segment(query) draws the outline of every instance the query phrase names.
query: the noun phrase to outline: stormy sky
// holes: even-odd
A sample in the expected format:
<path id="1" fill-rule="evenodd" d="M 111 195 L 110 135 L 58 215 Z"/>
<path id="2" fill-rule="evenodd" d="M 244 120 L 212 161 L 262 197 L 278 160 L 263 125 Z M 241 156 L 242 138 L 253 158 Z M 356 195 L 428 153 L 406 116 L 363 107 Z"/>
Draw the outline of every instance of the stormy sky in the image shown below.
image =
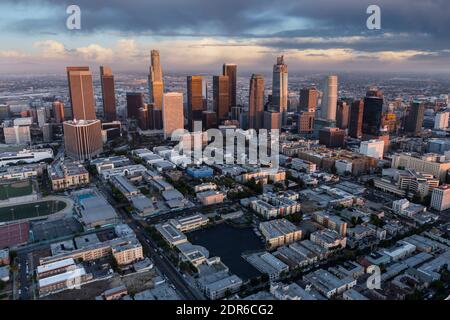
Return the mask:
<path id="1" fill-rule="evenodd" d="M 291 71 L 351 71 L 360 70 L 421 72 L 450 72 L 450 4 L 448 0 L 146 0 L 109 0 L 103 1 L 81 0 L 1 0 L 0 8 L 0 73 L 43 72 L 58 72 L 67 64 L 87 64 L 93 66 L 107 64 L 119 71 L 145 71 L 149 63 L 149 50 L 159 48 L 164 69 L 170 72 L 212 72 L 219 69 L 222 62 L 235 62 L 243 70 L 250 72 L 269 72 L 277 55 L 283 54 Z M 66 8 L 73 3 L 81 8 L 81 30 L 67 30 L 66 25 Z M 366 26 L 367 15 L 366 10 L 369 5 L 378 5 L 381 10 L 381 30 L 369 30 Z"/>

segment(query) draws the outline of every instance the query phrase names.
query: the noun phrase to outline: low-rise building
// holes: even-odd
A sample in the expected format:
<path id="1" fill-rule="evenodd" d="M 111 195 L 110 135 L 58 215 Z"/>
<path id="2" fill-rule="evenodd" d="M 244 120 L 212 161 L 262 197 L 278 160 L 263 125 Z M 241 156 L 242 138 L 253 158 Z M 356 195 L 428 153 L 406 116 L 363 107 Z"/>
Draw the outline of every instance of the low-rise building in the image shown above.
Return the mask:
<path id="1" fill-rule="evenodd" d="M 270 281 L 278 280 L 283 273 L 289 271 L 289 266 L 282 261 L 277 258 L 269 252 L 264 252 L 262 253 L 256 253 L 246 256 L 245 259 L 253 266 L 262 273 L 269 276 Z"/>
<path id="2" fill-rule="evenodd" d="M 303 276 L 303 280 L 309 283 L 314 287 L 321 293 L 328 298 L 330 298 L 339 294 L 340 294 L 356 285 L 356 280 L 351 277 L 346 277 L 341 279 L 327 271 L 322 269 L 319 269 L 315 271 L 307 274 Z"/>
<path id="3" fill-rule="evenodd" d="M 48 166 L 47 168 L 53 191 L 57 191 L 64 190 L 69 188 L 73 188 L 89 184 L 90 180 L 89 173 L 82 164 L 78 162 L 65 160 L 66 161 L 59 161 L 56 163 Z"/>
<path id="4" fill-rule="evenodd" d="M 209 220 L 207 217 L 202 214 L 196 214 L 194 215 L 180 218 L 176 219 L 171 219 L 170 222 L 175 228 L 182 232 L 186 232 L 194 230 L 202 227 L 208 224 Z"/>
<path id="5" fill-rule="evenodd" d="M 340 235 L 340 234 L 333 230 L 327 229 L 316 231 L 310 234 L 310 240 L 315 243 L 328 250 L 332 250 L 341 248 L 345 248 L 346 244 L 346 237 Z"/>
<path id="6" fill-rule="evenodd" d="M 448 185 L 444 185 L 437 188 L 434 188 L 432 194 L 430 207 L 438 211 L 442 211 L 447 210 L 450 206 L 450 186 Z"/>
<path id="7" fill-rule="evenodd" d="M 268 245 L 271 248 L 280 246 L 294 242 L 301 239 L 301 230 L 297 228 L 294 224 L 283 218 L 284 219 L 280 219 L 263 222 L 260 223 L 259 228 L 261 232 L 265 238 Z"/>
<path id="8" fill-rule="evenodd" d="M 200 192 L 196 194 L 197 199 L 203 204 L 201 205 L 211 205 L 224 202 L 225 197 L 225 193 L 218 191 L 209 190 L 207 191 Z"/>
<path id="9" fill-rule="evenodd" d="M 137 241 L 131 241 L 127 243 L 123 244 L 119 244 L 112 247 L 112 254 L 114 258 L 119 266 L 128 265 L 144 258 L 142 245 Z"/>

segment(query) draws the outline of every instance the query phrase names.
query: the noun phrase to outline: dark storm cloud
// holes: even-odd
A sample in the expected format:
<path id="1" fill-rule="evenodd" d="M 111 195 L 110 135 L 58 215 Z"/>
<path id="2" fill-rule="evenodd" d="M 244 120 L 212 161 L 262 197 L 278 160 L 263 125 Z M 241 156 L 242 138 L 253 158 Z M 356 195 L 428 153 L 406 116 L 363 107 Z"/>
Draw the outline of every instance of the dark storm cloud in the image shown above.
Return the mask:
<path id="1" fill-rule="evenodd" d="M 103 1 L 81 0 L 40 0 L 41 6 L 61 10 L 61 16 L 51 14 L 46 20 L 26 19 L 17 21 L 8 28 L 21 32 L 68 32 L 65 28 L 65 8 L 71 4 L 80 5 L 82 12 L 82 32 L 114 32 L 127 35 L 151 35 L 165 37 L 177 36 L 182 37 L 195 37 L 216 36 L 260 39 L 265 46 L 283 49 L 304 49 L 349 48 L 357 50 L 440 50 L 449 47 L 450 35 L 450 6 L 447 0 L 164 0 L 136 1 L 113 0 Z M 371 31 L 366 28 L 366 9 L 371 4 L 379 5 L 381 9 L 382 31 Z M 317 43 L 299 43 L 291 38 L 307 37 L 323 37 L 334 38 L 357 35 L 367 37 L 366 39 L 349 43 L 340 40 Z M 37 4 L 34 0 L 2 0 L 12 5 L 19 4 Z M 381 37 L 381 33 L 393 34 L 393 37 Z M 295 22 L 301 22 L 301 28 Z"/>

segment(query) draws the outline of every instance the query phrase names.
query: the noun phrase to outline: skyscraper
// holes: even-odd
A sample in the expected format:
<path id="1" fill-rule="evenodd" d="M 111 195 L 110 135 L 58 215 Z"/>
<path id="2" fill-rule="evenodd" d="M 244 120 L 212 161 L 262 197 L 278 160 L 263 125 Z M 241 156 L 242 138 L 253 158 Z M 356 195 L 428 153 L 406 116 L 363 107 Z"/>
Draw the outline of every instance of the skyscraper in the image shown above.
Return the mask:
<path id="1" fill-rule="evenodd" d="M 264 124 L 263 122 L 264 118 L 264 91 L 265 85 L 264 76 L 257 74 L 253 74 L 250 81 L 249 96 L 248 124 L 248 129 L 261 129 Z"/>
<path id="2" fill-rule="evenodd" d="M 219 124 L 224 120 L 228 119 L 230 110 L 229 97 L 229 80 L 228 76 L 213 76 L 213 98 L 214 108 L 216 112 L 217 116 L 217 120 Z"/>
<path id="3" fill-rule="evenodd" d="M 287 111 L 288 99 L 288 66 L 284 62 L 284 58 L 284 56 L 277 57 L 277 63 L 273 67 L 272 100 L 272 110 L 283 113 Z"/>
<path id="4" fill-rule="evenodd" d="M 405 125 L 405 132 L 413 134 L 418 134 L 421 130 L 424 117 L 424 110 L 425 108 L 423 103 L 418 101 L 413 101 L 410 106 L 410 110 Z"/>
<path id="5" fill-rule="evenodd" d="M 100 77 L 101 81 L 102 93 L 103 107 L 104 117 L 107 122 L 114 121 L 116 120 L 116 103 L 115 94 L 114 77 L 110 68 L 106 66 L 100 66 Z"/>
<path id="6" fill-rule="evenodd" d="M 349 136 L 354 138 L 359 139 L 362 137 L 362 126 L 363 120 L 364 104 L 363 100 L 355 100 L 352 104 L 351 108 L 350 109 L 349 126 L 348 130 Z"/>
<path id="7" fill-rule="evenodd" d="M 313 134 L 315 113 L 313 112 L 301 111 L 299 115 L 298 116 L 297 123 L 298 129 L 298 133 L 303 134 Z"/>
<path id="8" fill-rule="evenodd" d="M 162 112 L 163 122 L 163 127 L 164 135 L 165 139 L 169 138 L 174 131 L 178 129 L 184 129 L 184 124 L 183 101 L 183 94 L 175 92 L 170 92 L 163 95 L 163 108 Z"/>
<path id="9" fill-rule="evenodd" d="M 346 101 L 338 101 L 337 105 L 336 120 L 336 126 L 339 128 L 343 129 L 347 129 L 348 128 L 349 116 L 349 106 Z"/>
<path id="10" fill-rule="evenodd" d="M 299 109 L 299 111 L 314 112 L 316 111 L 318 95 L 318 92 L 316 88 L 312 87 L 313 88 L 304 88 L 300 90 Z"/>
<path id="11" fill-rule="evenodd" d="M 144 99 L 144 94 L 139 92 L 127 92 L 126 94 L 127 108 L 127 117 L 130 119 L 139 119 L 139 109 L 144 107 L 145 104 Z"/>
<path id="12" fill-rule="evenodd" d="M 337 97 L 338 93 L 338 79 L 336 75 L 329 75 L 327 79 L 323 95 L 321 107 L 321 118 L 328 120 L 336 120 Z"/>
<path id="13" fill-rule="evenodd" d="M 378 136 L 380 132 L 381 122 L 382 124 L 383 100 L 383 95 L 381 91 L 376 88 L 372 88 L 367 91 L 366 96 L 364 99 L 364 107 L 363 114 L 362 131 L 363 135 L 370 136 Z"/>
<path id="14" fill-rule="evenodd" d="M 230 108 L 236 106 L 237 104 L 236 91 L 237 93 L 237 65 L 235 64 L 223 64 L 223 74 L 224 76 L 228 76 L 229 82 L 229 98 Z"/>
<path id="15" fill-rule="evenodd" d="M 162 106 L 162 102 L 164 90 L 164 84 L 163 79 L 162 68 L 160 62 L 160 55 L 158 50 L 151 50 L 151 65 L 149 70 L 149 74 L 148 78 L 149 82 L 149 91 L 150 103 L 153 103 L 155 109 L 161 110 Z"/>
<path id="16" fill-rule="evenodd" d="M 202 121 L 202 113 L 204 110 L 205 104 L 204 102 L 205 98 L 203 92 L 204 87 L 203 85 L 204 81 L 202 76 L 187 76 L 187 96 L 188 118 L 189 129 L 191 132 L 194 128 L 194 121 Z"/>
<path id="17" fill-rule="evenodd" d="M 54 101 L 52 105 L 53 107 L 53 113 L 54 119 L 56 123 L 62 123 L 64 120 L 64 105 L 62 102 L 58 101 Z"/>
<path id="18" fill-rule="evenodd" d="M 345 130 L 339 129 L 340 128 L 336 128 L 324 127 L 326 128 L 322 128 L 319 132 L 319 143 L 332 148 L 336 147 L 340 148 L 344 147 L 345 143 Z"/>
<path id="19" fill-rule="evenodd" d="M 95 104 L 93 88 L 92 75 L 88 67 L 81 66 L 83 67 L 67 67 L 67 72 L 69 88 L 69 92 L 72 109 L 72 113 L 73 119 L 82 120 L 96 120 L 95 108 Z"/>
<path id="20" fill-rule="evenodd" d="M 68 156 L 76 160 L 87 160 L 91 159 L 99 154 L 103 151 L 103 145 L 101 133 L 101 124 L 100 120 L 74 120 L 72 121 L 65 121 L 63 125 L 64 129 L 65 151 Z"/>

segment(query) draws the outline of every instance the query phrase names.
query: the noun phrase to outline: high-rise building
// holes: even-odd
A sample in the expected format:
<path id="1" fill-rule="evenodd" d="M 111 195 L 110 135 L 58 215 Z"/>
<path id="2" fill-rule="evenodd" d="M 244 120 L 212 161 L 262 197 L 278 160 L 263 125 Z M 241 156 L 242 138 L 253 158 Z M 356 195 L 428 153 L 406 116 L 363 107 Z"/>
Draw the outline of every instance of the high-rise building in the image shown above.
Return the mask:
<path id="1" fill-rule="evenodd" d="M 9 119 L 11 115 L 10 106 L 6 104 L 0 104 L 0 120 L 4 120 Z"/>
<path id="2" fill-rule="evenodd" d="M 41 129 L 47 122 L 47 120 L 46 109 L 41 107 L 41 108 L 36 109 L 36 113 L 38 125 Z"/>
<path id="3" fill-rule="evenodd" d="M 83 67 L 67 67 L 67 72 L 69 88 L 69 92 L 72 109 L 72 113 L 73 119 L 80 120 L 96 120 L 95 107 L 95 101 L 94 97 L 92 75 L 88 67 L 81 66 Z"/>
<path id="4" fill-rule="evenodd" d="M 343 130 L 338 128 L 324 127 L 326 128 L 322 128 L 319 132 L 319 143 L 331 148 L 340 148 L 344 147 L 345 143 L 345 130 Z"/>
<path id="5" fill-rule="evenodd" d="M 361 143 L 359 152 L 362 154 L 378 159 L 383 159 L 384 149 L 384 141 L 382 140 L 370 140 L 366 141 L 362 141 Z"/>
<path id="6" fill-rule="evenodd" d="M 449 112 L 440 112 L 436 113 L 434 124 L 434 129 L 444 129 L 448 128 L 449 124 Z"/>
<path id="7" fill-rule="evenodd" d="M 340 100 L 337 104 L 336 121 L 336 126 L 341 129 L 346 129 L 348 128 L 349 118 L 349 106 L 347 102 L 345 101 Z"/>
<path id="8" fill-rule="evenodd" d="M 263 123 L 264 117 L 264 93 L 265 83 L 263 75 L 253 74 L 250 81 L 249 96 L 248 124 L 248 129 L 261 129 L 265 123 Z"/>
<path id="9" fill-rule="evenodd" d="M 362 136 L 363 115 L 364 109 L 364 104 L 363 100 L 355 100 L 352 104 L 350 109 L 349 124 L 348 130 L 349 136 L 353 138 L 360 139 Z"/>
<path id="10" fill-rule="evenodd" d="M 424 111 L 425 107 L 423 103 L 421 102 L 416 101 L 412 102 L 410 106 L 410 110 L 405 124 L 405 132 L 410 133 L 415 135 L 416 134 L 420 133 L 421 130 L 424 117 Z"/>
<path id="11" fill-rule="evenodd" d="M 103 108 L 104 118 L 107 122 L 114 121 L 117 119 L 116 113 L 116 104 L 115 93 L 114 76 L 111 69 L 106 66 L 100 66 L 100 75 L 102 92 Z"/>
<path id="12" fill-rule="evenodd" d="M 153 117 L 153 112 L 152 105 L 144 104 L 144 107 L 140 108 L 139 111 L 138 125 L 141 130 L 147 130 L 152 129 L 154 128 Z"/>
<path id="13" fill-rule="evenodd" d="M 164 89 L 164 85 L 162 69 L 160 61 L 160 55 L 158 50 L 151 50 L 151 65 L 149 70 L 149 74 L 148 78 L 149 82 L 149 91 L 150 103 L 153 103 L 155 110 L 162 110 L 163 97 Z"/>
<path id="14" fill-rule="evenodd" d="M 103 145 L 101 131 L 101 124 L 100 120 L 74 120 L 72 121 L 65 121 L 63 125 L 64 127 L 64 132 L 65 150 L 68 156 L 76 160 L 88 160 L 100 154 L 103 150 Z"/>
<path id="15" fill-rule="evenodd" d="M 272 111 L 268 110 L 270 111 L 264 111 L 264 128 L 268 130 L 277 129 L 279 130 L 281 126 L 281 114 L 280 112 Z"/>
<path id="16" fill-rule="evenodd" d="M 373 89 L 368 90 L 364 99 L 363 118 L 362 127 L 362 131 L 363 135 L 369 135 L 375 136 L 379 135 L 381 125 L 382 121 L 383 103 L 383 95 L 381 91 L 376 88 L 371 88 Z"/>
<path id="17" fill-rule="evenodd" d="M 188 118 L 189 130 L 192 131 L 194 127 L 194 121 L 202 121 L 202 112 L 204 111 L 205 107 L 204 84 L 204 80 L 202 76 L 187 76 L 187 96 Z"/>
<path id="18" fill-rule="evenodd" d="M 313 112 L 301 111 L 298 116 L 297 124 L 298 128 L 298 133 L 303 134 L 313 134 L 315 113 Z"/>
<path id="19" fill-rule="evenodd" d="M 56 123 L 62 123 L 64 120 L 64 105 L 63 103 L 59 101 L 55 101 L 54 103 L 53 101 L 53 111 L 54 119 Z"/>
<path id="20" fill-rule="evenodd" d="M 433 189 L 430 204 L 431 208 L 432 208 L 438 211 L 442 211 L 447 210 L 450 206 L 450 186 L 446 185 L 441 186 Z"/>
<path id="21" fill-rule="evenodd" d="M 230 108 L 236 106 L 237 106 L 237 65 L 235 64 L 223 64 L 223 76 L 228 76 L 229 82 L 229 100 Z"/>
<path id="22" fill-rule="evenodd" d="M 277 63 L 273 67 L 272 97 L 271 107 L 273 111 L 284 113 L 287 112 L 288 100 L 288 66 L 284 62 L 284 58 L 285 57 L 281 56 L 277 58 Z"/>
<path id="23" fill-rule="evenodd" d="M 218 127 L 217 120 L 217 113 L 213 111 L 208 111 L 206 110 L 202 112 L 202 125 L 204 130 L 207 130 L 212 128 L 216 128 Z"/>
<path id="24" fill-rule="evenodd" d="M 338 79 L 336 75 L 329 75 L 327 79 L 323 95 L 321 106 L 321 118 L 328 120 L 336 120 L 337 97 L 338 95 Z"/>
<path id="25" fill-rule="evenodd" d="M 145 104 L 144 99 L 144 94 L 139 92 L 127 92 L 126 94 L 127 108 L 127 117 L 130 119 L 139 119 L 139 109 L 144 107 Z"/>
<path id="26" fill-rule="evenodd" d="M 314 112 L 316 111 L 317 105 L 318 96 L 318 92 L 316 88 L 312 87 L 313 88 L 304 88 L 300 90 L 299 107 L 299 111 Z"/>
<path id="27" fill-rule="evenodd" d="M 3 131 L 5 140 L 5 144 L 24 145 L 31 143 L 31 139 L 30 128 L 29 126 L 21 126 L 15 125 L 11 127 L 7 127 L 3 128 Z"/>
<path id="28" fill-rule="evenodd" d="M 163 127 L 164 135 L 165 139 L 169 138 L 174 131 L 178 129 L 184 129 L 184 124 L 183 101 L 183 94 L 175 92 L 171 92 L 163 94 L 163 111 L 162 109 Z"/>
<path id="29" fill-rule="evenodd" d="M 217 116 L 217 120 L 219 124 L 223 121 L 228 119 L 230 111 L 229 96 L 229 80 L 228 76 L 213 76 L 213 98 L 214 108 L 216 112 Z"/>

